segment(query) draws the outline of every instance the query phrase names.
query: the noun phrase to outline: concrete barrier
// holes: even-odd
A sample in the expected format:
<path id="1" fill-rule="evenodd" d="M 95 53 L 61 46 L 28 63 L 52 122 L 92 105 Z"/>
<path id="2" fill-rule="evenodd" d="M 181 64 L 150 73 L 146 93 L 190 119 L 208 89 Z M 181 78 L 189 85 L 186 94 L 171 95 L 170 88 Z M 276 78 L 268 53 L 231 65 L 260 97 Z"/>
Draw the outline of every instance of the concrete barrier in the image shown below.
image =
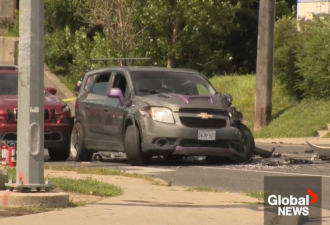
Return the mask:
<path id="1" fill-rule="evenodd" d="M 0 64 L 11 64 L 18 65 L 18 54 L 17 56 L 18 50 L 18 46 L 19 38 L 15 37 L 0 37 Z"/>

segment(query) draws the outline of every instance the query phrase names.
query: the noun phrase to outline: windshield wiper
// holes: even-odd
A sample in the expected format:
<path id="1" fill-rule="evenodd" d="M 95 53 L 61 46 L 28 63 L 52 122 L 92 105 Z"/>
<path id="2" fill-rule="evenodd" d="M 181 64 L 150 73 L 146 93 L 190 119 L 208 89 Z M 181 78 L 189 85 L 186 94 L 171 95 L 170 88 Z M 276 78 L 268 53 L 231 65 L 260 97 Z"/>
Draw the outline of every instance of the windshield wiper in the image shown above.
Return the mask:
<path id="1" fill-rule="evenodd" d="M 142 89 L 137 90 L 140 92 L 147 92 L 153 94 L 159 94 L 160 92 L 156 90 L 150 90 Z"/>

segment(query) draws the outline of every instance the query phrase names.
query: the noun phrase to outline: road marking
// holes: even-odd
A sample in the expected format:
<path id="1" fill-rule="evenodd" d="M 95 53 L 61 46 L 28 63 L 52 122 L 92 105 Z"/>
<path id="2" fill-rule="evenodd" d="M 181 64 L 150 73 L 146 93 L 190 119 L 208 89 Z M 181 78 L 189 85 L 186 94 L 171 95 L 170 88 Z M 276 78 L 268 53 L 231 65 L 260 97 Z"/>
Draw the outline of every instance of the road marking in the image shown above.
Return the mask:
<path id="1" fill-rule="evenodd" d="M 303 176 L 316 176 L 321 177 L 330 178 L 330 176 L 324 175 L 307 174 L 297 173 L 281 172 L 265 171 L 255 170 L 239 169 L 226 168 L 212 167 L 201 167 L 204 168 L 208 168 L 221 170 L 225 170 L 240 171 L 248 172 L 263 173 L 280 174 L 284 175 L 288 175 Z"/>
<path id="2" fill-rule="evenodd" d="M 166 169 L 150 167 L 133 167 L 127 166 L 129 167 L 122 167 L 129 170 L 124 172 L 130 173 L 147 174 L 145 175 L 150 174 L 160 173 L 169 172 L 173 172 L 176 170 L 170 169 Z"/>
<path id="3" fill-rule="evenodd" d="M 77 99 L 75 98 L 69 98 L 68 99 L 64 99 L 61 101 L 65 102 L 74 101 Z"/>

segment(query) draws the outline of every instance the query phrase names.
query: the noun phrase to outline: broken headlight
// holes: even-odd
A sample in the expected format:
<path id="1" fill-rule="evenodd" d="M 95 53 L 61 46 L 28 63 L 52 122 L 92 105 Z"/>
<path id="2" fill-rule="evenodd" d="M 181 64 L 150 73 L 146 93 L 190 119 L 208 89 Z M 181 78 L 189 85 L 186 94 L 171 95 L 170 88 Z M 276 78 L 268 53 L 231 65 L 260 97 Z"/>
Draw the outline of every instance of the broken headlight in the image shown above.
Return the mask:
<path id="1" fill-rule="evenodd" d="M 232 105 L 233 99 L 232 95 L 227 93 L 222 94 L 225 96 L 227 101 L 228 101 L 230 107 Z"/>
<path id="2" fill-rule="evenodd" d="M 151 107 L 149 111 L 149 114 L 152 119 L 159 122 L 170 123 L 174 123 L 174 120 L 172 112 L 170 109 L 162 107 Z"/>

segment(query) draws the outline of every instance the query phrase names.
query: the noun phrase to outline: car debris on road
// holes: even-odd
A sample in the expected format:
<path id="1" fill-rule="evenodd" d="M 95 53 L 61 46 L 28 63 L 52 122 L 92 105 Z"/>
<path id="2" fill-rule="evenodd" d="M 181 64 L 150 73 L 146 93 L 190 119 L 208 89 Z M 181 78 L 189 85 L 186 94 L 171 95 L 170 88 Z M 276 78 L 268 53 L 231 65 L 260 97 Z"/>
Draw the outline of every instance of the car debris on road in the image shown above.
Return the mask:
<path id="1" fill-rule="evenodd" d="M 314 164 L 321 163 L 325 161 L 330 161 L 330 157 L 319 156 L 312 150 L 306 150 L 300 153 L 299 152 L 289 153 L 275 153 L 275 148 L 273 147 L 271 151 L 266 150 L 256 147 L 255 155 L 248 161 L 236 165 L 250 165 L 273 166 L 282 166 L 292 164 L 290 165 L 303 164 Z M 113 153 L 98 153 L 93 156 L 93 161 L 106 161 L 116 159 L 126 159 L 126 153 L 111 152 Z M 196 161 L 204 161 L 206 156 L 192 156 L 190 157 L 186 157 L 186 160 L 193 162 Z"/>

